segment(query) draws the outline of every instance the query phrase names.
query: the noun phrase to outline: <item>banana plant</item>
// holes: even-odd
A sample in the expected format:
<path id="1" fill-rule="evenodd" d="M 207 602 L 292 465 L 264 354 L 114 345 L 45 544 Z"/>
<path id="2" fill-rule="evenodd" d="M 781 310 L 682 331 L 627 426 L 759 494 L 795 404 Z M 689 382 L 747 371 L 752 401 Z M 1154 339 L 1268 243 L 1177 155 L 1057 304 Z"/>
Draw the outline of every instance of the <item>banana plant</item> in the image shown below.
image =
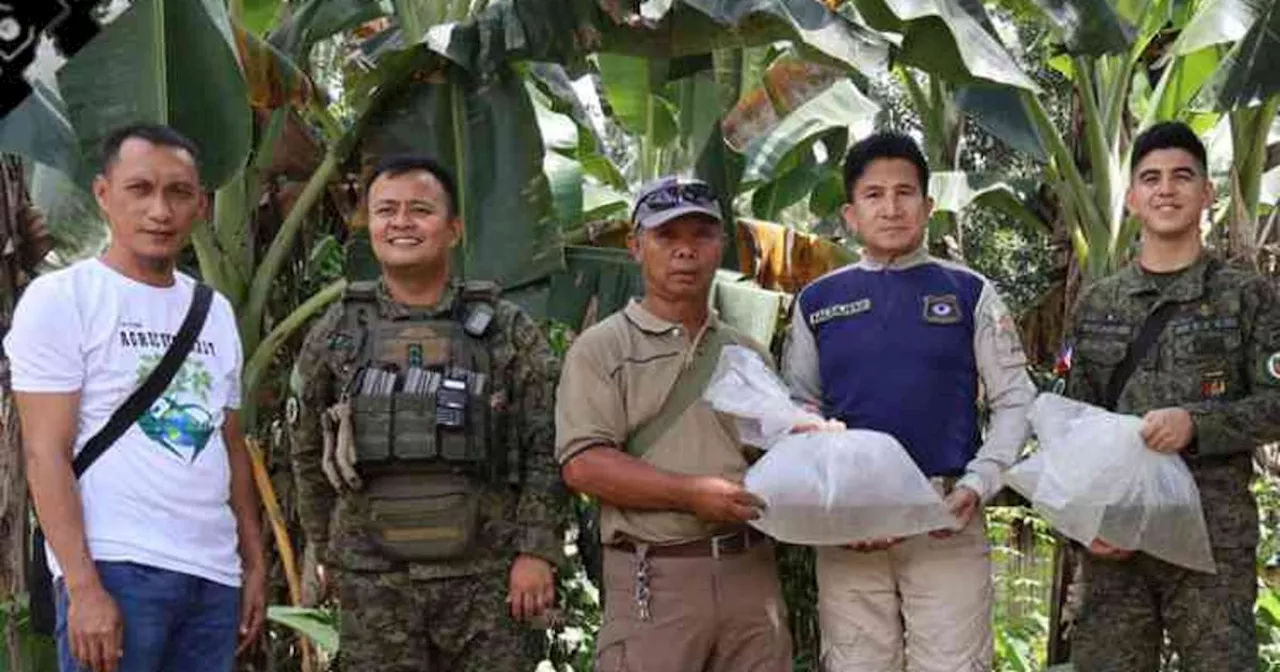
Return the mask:
<path id="1" fill-rule="evenodd" d="M 1123 191 L 1127 181 L 1127 164 L 1132 137 L 1154 121 L 1180 119 L 1203 131 L 1213 127 L 1228 112 L 1233 132 L 1232 177 L 1245 187 L 1237 192 L 1242 198 L 1233 206 L 1255 214 L 1266 132 L 1276 114 L 1275 101 L 1248 102 L 1229 93 L 1245 90 L 1237 67 L 1248 59 L 1228 57 L 1244 48 L 1255 54 L 1259 46 L 1276 41 L 1274 0 L 1231 2 L 1207 0 L 1193 4 L 1190 18 L 1177 16 L 1174 5 L 1163 0 L 1148 0 L 1143 10 L 1128 18 L 1113 12 L 1111 25 L 1137 27 L 1113 31 L 1109 53 L 1091 53 L 1081 50 L 1059 64 L 1073 81 L 1082 113 L 1081 126 L 1088 159 L 1088 178 L 1076 163 L 1065 135 L 1056 129 L 1039 101 L 1023 95 L 1022 108 L 1050 155 L 1058 196 L 1068 215 L 1073 244 L 1088 278 L 1109 274 L 1128 259 L 1137 225 L 1124 217 Z M 1148 54 L 1155 40 L 1172 26 L 1179 36 L 1171 51 L 1153 64 Z M 1246 81 L 1265 82 L 1268 77 L 1255 69 L 1243 76 Z M 1163 68 L 1152 86 L 1147 71 L 1151 65 Z M 1118 49 L 1123 35 L 1132 35 L 1126 49 Z M 1080 35 L 1076 42 L 1090 43 Z"/>

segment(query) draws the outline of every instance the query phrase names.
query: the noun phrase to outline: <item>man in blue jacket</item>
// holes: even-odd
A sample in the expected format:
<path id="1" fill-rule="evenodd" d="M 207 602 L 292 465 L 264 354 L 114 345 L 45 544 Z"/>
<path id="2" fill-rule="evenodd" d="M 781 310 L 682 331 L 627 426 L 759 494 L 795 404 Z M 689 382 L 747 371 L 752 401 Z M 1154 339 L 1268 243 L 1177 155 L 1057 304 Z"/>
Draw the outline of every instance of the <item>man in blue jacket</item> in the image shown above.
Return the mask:
<path id="1" fill-rule="evenodd" d="M 906 668 L 916 672 L 991 670 L 991 570 L 981 506 L 1000 489 L 1000 474 L 1014 462 L 1029 432 L 1025 411 L 1035 394 L 1017 331 L 1005 305 L 990 282 L 966 267 L 929 257 L 923 241 L 933 201 L 927 196 L 929 169 L 915 141 L 898 133 L 878 133 L 854 145 L 846 159 L 843 172 L 849 199 L 841 214 L 863 246 L 861 261 L 828 274 L 805 287 L 798 296 L 782 366 L 793 395 L 852 428 L 876 430 L 894 436 L 943 495 L 959 527 L 904 539 L 852 540 L 847 547 L 820 547 L 817 567 L 823 670 L 882 672 Z M 984 398 L 991 417 L 984 438 L 980 423 L 979 400 Z"/>

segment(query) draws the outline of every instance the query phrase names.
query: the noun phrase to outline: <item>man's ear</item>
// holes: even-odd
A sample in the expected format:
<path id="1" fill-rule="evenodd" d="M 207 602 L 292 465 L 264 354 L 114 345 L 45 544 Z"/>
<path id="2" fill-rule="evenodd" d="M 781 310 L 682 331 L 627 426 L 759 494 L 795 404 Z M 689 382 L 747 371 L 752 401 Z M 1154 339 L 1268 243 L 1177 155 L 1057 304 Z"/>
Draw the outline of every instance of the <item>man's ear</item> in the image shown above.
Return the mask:
<path id="1" fill-rule="evenodd" d="M 851 236 L 857 237 L 858 233 L 858 225 L 855 208 L 852 202 L 847 202 L 841 208 L 841 215 L 847 230 Z"/>
<path id="2" fill-rule="evenodd" d="M 214 199 L 210 192 L 204 190 L 200 190 L 199 195 L 200 201 L 198 205 L 198 213 L 197 221 L 211 222 L 213 216 L 212 207 Z"/>
<path id="3" fill-rule="evenodd" d="M 462 242 L 464 231 L 464 223 L 460 217 L 454 215 L 449 222 L 449 228 L 452 234 L 450 244 L 450 248 L 456 248 Z"/>
<path id="4" fill-rule="evenodd" d="M 1133 189 L 1132 178 L 1129 185 L 1126 189 L 1124 203 L 1128 216 L 1137 217 L 1137 197 Z"/>
<path id="5" fill-rule="evenodd" d="M 107 179 L 104 175 L 100 174 L 94 178 L 92 185 L 92 190 L 98 206 L 101 211 L 106 212 L 107 208 L 105 203 L 109 187 Z"/>
<path id="6" fill-rule="evenodd" d="M 637 231 L 628 235 L 627 240 L 627 248 L 632 259 L 638 263 L 640 262 L 641 258 L 640 243 L 640 233 Z"/>

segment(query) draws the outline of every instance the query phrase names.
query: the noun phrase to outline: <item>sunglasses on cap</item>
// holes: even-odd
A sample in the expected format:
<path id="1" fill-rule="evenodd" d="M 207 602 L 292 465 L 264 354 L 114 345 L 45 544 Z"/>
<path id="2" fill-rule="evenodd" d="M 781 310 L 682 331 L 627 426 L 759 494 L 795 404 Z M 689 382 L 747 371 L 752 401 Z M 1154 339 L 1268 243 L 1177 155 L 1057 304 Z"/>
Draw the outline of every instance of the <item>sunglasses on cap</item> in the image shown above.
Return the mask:
<path id="1" fill-rule="evenodd" d="M 691 183 L 687 184 L 672 184 L 655 189 L 641 198 L 636 205 L 636 211 L 644 210 L 653 211 L 664 211 L 685 203 L 707 206 L 716 206 L 717 202 L 711 189 L 708 185 L 701 183 Z"/>

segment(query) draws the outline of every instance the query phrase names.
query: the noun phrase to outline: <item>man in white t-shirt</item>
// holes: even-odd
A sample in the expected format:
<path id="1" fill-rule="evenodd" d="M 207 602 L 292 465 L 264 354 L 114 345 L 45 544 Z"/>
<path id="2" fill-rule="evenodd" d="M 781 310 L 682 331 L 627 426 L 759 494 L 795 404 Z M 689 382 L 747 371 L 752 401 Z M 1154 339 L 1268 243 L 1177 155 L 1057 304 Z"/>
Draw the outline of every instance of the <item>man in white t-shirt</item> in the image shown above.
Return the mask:
<path id="1" fill-rule="evenodd" d="M 111 241 L 104 254 L 34 280 L 19 304 L 4 344 L 12 363 L 12 378 L 34 504 L 45 535 L 57 596 L 57 636 L 61 671 L 126 672 L 230 671 L 238 651 L 260 634 L 265 610 L 265 561 L 250 461 L 238 419 L 242 355 L 234 313 L 225 298 L 216 296 L 193 348 L 161 397 L 76 482 L 71 460 L 158 363 L 183 320 L 194 294 L 195 280 L 175 271 L 176 260 L 207 203 L 198 175 L 195 145 L 165 126 L 136 125 L 112 133 L 103 144 L 104 168 L 93 184 L 95 196 L 110 225 Z"/>

